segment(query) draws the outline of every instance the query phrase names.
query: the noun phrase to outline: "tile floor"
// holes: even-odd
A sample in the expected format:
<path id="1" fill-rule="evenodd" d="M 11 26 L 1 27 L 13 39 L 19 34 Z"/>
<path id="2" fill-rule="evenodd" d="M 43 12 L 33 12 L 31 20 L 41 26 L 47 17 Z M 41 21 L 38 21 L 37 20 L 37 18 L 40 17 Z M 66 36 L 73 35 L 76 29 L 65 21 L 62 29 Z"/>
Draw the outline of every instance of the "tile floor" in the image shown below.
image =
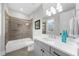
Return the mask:
<path id="1" fill-rule="evenodd" d="M 7 55 L 4 56 L 33 56 L 33 51 L 29 52 L 28 53 L 27 48 L 23 48 L 18 50 L 5 54 Z"/>

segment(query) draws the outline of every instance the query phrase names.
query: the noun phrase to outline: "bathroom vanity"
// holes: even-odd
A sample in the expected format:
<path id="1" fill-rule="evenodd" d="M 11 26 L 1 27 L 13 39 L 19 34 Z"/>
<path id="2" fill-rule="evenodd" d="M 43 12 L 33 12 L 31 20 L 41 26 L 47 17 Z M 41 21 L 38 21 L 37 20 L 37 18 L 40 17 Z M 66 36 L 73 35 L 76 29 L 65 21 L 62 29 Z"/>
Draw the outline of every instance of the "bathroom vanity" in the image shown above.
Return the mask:
<path id="1" fill-rule="evenodd" d="M 46 39 L 42 38 L 44 39 L 39 38 L 35 38 L 34 43 L 35 41 L 34 48 L 35 48 L 34 51 L 35 55 L 38 56 L 77 56 L 78 54 L 78 48 L 76 43 L 70 42 L 66 43 L 62 43 L 62 42 L 56 39 L 54 39 L 50 40 Z M 51 38 L 50 37 L 50 39 L 51 39 Z"/>
<path id="2" fill-rule="evenodd" d="M 75 56 L 79 55 L 78 53 L 79 47 L 78 46 L 79 44 L 77 42 L 79 41 L 75 41 L 78 39 L 71 38 L 70 35 L 71 33 L 73 36 L 77 34 L 77 31 L 75 30 L 76 28 L 75 29 L 76 25 L 73 30 L 71 27 L 73 27 L 73 25 L 70 26 L 70 20 L 74 20 L 73 15 L 75 18 L 75 8 L 72 9 L 64 11 L 61 13 L 48 17 L 43 17 L 42 24 L 42 34 L 40 34 L 41 36 L 36 37 L 35 35 L 34 39 L 35 45 L 34 44 L 35 50 L 34 48 L 35 55 L 40 56 Z M 62 42 L 62 38 L 60 37 L 62 37 L 62 33 L 65 29 L 66 30 L 68 35 L 67 34 L 68 38 L 67 36 L 67 42 Z M 48 35 L 46 37 L 42 36 L 44 35 Z M 58 36 L 56 39 L 55 36 Z"/>

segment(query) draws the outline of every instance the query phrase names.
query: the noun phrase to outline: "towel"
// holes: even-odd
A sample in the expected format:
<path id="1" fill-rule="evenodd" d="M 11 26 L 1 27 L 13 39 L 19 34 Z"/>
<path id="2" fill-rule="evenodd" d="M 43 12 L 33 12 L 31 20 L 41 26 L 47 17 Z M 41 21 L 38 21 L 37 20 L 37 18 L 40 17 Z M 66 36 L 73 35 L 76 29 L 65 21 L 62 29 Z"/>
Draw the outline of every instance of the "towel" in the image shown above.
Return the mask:
<path id="1" fill-rule="evenodd" d="M 79 20 L 79 18 L 75 17 L 72 17 L 69 22 L 69 27 L 70 31 L 69 29 L 69 35 L 72 36 L 77 36 L 79 31 L 78 27 L 79 29 L 79 27 L 78 23 L 79 25 L 78 21 L 79 22 L 78 18 Z"/>
<path id="2" fill-rule="evenodd" d="M 73 24 L 74 20 L 73 17 L 72 17 L 69 22 L 69 34 L 71 37 L 74 33 L 74 28 L 73 30 L 74 26 L 73 27 L 74 23 Z"/>

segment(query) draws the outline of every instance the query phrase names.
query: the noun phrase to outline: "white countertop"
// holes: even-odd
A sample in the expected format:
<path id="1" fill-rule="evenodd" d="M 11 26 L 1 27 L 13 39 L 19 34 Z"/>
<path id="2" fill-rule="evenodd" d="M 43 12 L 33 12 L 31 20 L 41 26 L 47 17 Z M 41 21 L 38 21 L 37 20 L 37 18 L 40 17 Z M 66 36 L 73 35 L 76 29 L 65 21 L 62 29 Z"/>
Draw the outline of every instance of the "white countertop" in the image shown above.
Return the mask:
<path id="1" fill-rule="evenodd" d="M 76 43 L 74 42 L 69 42 L 65 43 L 61 42 L 61 39 L 59 38 L 54 39 L 50 38 L 45 38 L 47 39 L 41 38 L 34 38 L 36 39 L 51 46 L 52 47 L 54 47 L 58 49 L 63 52 L 68 53 L 66 54 L 77 56 L 78 55 L 77 51 L 78 53 L 78 47 Z"/>

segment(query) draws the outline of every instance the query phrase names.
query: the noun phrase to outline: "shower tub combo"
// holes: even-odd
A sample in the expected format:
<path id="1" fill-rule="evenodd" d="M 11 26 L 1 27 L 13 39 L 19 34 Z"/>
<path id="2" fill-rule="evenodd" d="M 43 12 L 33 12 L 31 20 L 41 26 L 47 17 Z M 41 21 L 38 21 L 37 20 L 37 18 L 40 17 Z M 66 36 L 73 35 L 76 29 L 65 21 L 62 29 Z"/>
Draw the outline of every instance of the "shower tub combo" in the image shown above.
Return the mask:
<path id="1" fill-rule="evenodd" d="M 8 42 L 6 45 L 6 53 L 8 53 L 22 48 L 27 47 L 28 49 L 26 50 L 31 51 L 34 49 L 34 45 L 33 47 L 34 43 L 35 42 L 31 39 L 33 38 L 23 38 L 25 39 L 21 39 L 9 41 Z"/>

